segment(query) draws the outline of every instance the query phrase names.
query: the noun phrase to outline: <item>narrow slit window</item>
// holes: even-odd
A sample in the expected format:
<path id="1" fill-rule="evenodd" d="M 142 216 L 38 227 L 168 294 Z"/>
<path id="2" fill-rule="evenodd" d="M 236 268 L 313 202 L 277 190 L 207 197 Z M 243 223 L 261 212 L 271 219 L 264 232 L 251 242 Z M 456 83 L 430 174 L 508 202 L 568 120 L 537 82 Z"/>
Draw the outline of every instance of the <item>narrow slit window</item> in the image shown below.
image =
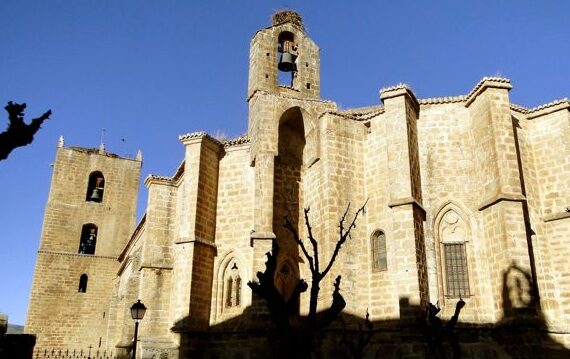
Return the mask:
<path id="1" fill-rule="evenodd" d="M 380 230 L 373 232 L 372 239 L 373 263 L 373 269 L 376 271 L 387 271 L 387 256 L 386 237 L 384 232 Z"/>
<path id="2" fill-rule="evenodd" d="M 235 281 L 236 281 L 235 298 L 235 306 L 240 306 L 241 298 L 241 286 L 242 282 L 240 277 L 238 276 Z"/>
<path id="3" fill-rule="evenodd" d="M 87 289 L 88 280 L 88 276 L 86 274 L 82 274 L 80 277 L 79 284 L 78 292 L 81 293 L 86 293 Z"/>
<path id="4" fill-rule="evenodd" d="M 226 307 L 231 307 L 232 305 L 232 295 L 233 279 L 231 278 L 229 278 L 227 282 L 226 295 Z"/>

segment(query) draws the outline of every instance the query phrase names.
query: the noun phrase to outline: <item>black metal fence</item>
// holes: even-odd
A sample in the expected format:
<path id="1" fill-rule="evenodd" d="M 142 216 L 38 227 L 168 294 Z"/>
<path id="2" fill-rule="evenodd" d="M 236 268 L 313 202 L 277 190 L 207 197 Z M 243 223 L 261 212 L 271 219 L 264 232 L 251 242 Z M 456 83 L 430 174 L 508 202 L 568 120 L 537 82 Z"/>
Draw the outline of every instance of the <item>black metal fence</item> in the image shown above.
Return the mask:
<path id="1" fill-rule="evenodd" d="M 118 359 L 118 356 L 113 351 L 87 350 L 45 350 L 34 353 L 33 359 Z"/>

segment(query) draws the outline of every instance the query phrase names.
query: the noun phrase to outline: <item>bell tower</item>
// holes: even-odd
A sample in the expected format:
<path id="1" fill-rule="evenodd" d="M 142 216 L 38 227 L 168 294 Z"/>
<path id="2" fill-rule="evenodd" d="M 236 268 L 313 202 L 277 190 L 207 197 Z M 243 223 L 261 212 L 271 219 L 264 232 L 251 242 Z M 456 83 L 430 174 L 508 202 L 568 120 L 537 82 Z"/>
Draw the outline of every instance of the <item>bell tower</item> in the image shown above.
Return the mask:
<path id="1" fill-rule="evenodd" d="M 250 43 L 250 54 L 248 99 L 252 97 L 256 91 L 260 90 L 274 93 L 291 94 L 300 96 L 320 99 L 320 69 L 319 48 L 306 34 L 300 14 L 287 10 L 275 13 L 272 17 L 272 25 L 257 32 Z"/>
<path id="2" fill-rule="evenodd" d="M 278 272 L 282 274 L 280 291 L 286 297 L 299 274 L 298 249 L 289 238 L 290 232 L 283 229 L 283 218 L 288 215 L 297 231 L 303 222 L 301 210 L 309 204 L 319 208 L 319 199 L 306 197 L 314 193 L 308 189 L 322 177 L 321 165 L 313 166 L 320 161 L 321 141 L 319 115 L 325 112 L 336 110 L 336 103 L 320 99 L 320 59 L 318 46 L 307 36 L 301 16 L 293 11 L 286 10 L 273 14 L 271 26 L 258 31 L 251 41 L 248 92 L 248 136 L 250 140 L 250 164 L 254 167 L 255 181 L 253 227 L 250 240 L 254 260 L 252 272 L 264 271 L 265 253 L 271 249 L 274 238 L 279 246 Z M 264 311 L 264 305 L 257 303 L 254 296 L 253 301 L 254 310 Z"/>
<path id="3" fill-rule="evenodd" d="M 123 158 L 105 151 L 104 147 L 93 149 L 74 147 L 64 147 L 60 140 L 54 164 L 51 186 L 46 206 L 25 328 L 25 333 L 36 334 L 37 340 L 35 350 L 39 352 L 45 349 L 88 351 L 105 350 L 109 302 L 119 263 L 117 259 L 130 237 L 135 226 L 137 197 L 141 164 L 141 155 L 135 159 Z"/>

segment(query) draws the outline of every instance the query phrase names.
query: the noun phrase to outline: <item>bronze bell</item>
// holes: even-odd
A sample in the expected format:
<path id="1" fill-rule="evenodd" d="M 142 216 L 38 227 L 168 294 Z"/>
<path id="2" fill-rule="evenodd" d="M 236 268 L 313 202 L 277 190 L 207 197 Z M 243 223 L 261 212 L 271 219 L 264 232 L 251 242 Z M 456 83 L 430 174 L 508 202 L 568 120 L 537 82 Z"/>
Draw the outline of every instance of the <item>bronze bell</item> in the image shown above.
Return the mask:
<path id="1" fill-rule="evenodd" d="M 94 188 L 94 189 L 90 197 L 91 200 L 93 201 L 100 202 L 101 200 L 101 198 L 100 193 L 98 188 Z"/>
<path id="2" fill-rule="evenodd" d="M 290 72 L 294 70 L 295 66 L 295 62 L 296 56 L 288 52 L 282 52 L 280 60 L 278 64 L 278 69 L 281 71 L 286 72 Z"/>

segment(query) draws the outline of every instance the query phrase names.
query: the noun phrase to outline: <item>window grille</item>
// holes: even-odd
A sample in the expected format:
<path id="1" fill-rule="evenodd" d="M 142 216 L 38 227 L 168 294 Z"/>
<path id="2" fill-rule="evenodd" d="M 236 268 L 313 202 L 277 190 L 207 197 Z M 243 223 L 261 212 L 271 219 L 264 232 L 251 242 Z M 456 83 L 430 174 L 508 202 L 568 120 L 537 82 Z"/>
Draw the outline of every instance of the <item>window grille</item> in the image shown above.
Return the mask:
<path id="1" fill-rule="evenodd" d="M 465 244 L 463 243 L 457 243 L 453 244 L 444 244 L 444 252 L 446 276 L 447 291 L 447 295 L 453 297 L 469 296 L 470 294 L 468 271 L 468 267 L 466 255 Z"/>

